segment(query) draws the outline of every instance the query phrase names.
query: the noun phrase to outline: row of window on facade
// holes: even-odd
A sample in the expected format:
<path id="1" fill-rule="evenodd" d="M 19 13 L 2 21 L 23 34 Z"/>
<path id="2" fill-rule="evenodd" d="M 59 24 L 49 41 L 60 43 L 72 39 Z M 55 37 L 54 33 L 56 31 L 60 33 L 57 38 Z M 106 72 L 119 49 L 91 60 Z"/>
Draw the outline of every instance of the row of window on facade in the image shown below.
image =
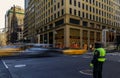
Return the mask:
<path id="1" fill-rule="evenodd" d="M 46 18 L 45 19 L 45 14 L 41 15 L 40 17 L 36 17 L 36 20 L 41 20 L 37 22 L 39 23 L 36 24 L 41 25 L 43 25 L 51 21 L 52 21 L 57 18 L 63 15 L 64 15 L 64 9 L 61 9 L 63 10 L 56 12 L 58 13 L 53 13 L 55 14 L 50 16 Z M 42 18 L 44 19 L 41 19 Z"/>
<path id="2" fill-rule="evenodd" d="M 102 26 L 99 24 L 97 24 L 85 21 L 82 21 L 82 26 L 84 27 L 88 27 L 98 29 L 104 29 L 108 27 L 103 25 Z M 51 29 L 55 27 L 55 26 L 59 26 L 64 24 L 64 19 L 60 19 L 62 20 L 57 21 L 53 24 L 49 24 L 48 26 L 44 26 L 44 28 L 42 28 L 41 27 L 40 32 L 45 31 L 49 29 Z M 71 18 L 70 17 L 69 23 L 77 25 L 81 26 L 80 25 L 80 20 L 75 19 Z"/>
<path id="3" fill-rule="evenodd" d="M 93 12 L 92 13 L 95 13 L 95 15 L 98 15 L 103 17 L 103 16 L 110 19 L 117 20 L 120 21 L 120 16 L 117 16 L 117 15 L 116 16 L 112 14 L 109 13 L 96 8 L 96 10 L 94 8 L 89 7 L 90 9 L 89 10 L 90 10 L 90 13 L 92 10 L 93 9 Z M 74 13 L 74 15 L 77 15 L 77 10 L 76 9 L 69 8 L 69 13 L 72 14 Z M 78 10 L 78 16 L 80 16 L 80 11 Z M 83 12 L 83 15 L 84 15 L 84 12 Z M 86 14 L 88 14 L 87 12 Z M 87 9 L 88 10 L 88 8 Z M 95 12 L 96 11 L 96 12 Z M 120 15 L 120 14 L 119 15 Z"/>
<path id="4" fill-rule="evenodd" d="M 47 3 L 42 2 L 39 4 L 37 6 L 38 10 L 40 7 L 41 9 L 41 13 L 42 12 L 46 10 L 52 6 L 53 6 L 53 3 L 56 4 L 55 2 L 57 1 L 53 2 L 53 0 L 50 1 L 52 2 L 45 2 Z M 61 0 L 61 2 L 58 2 L 57 5 L 54 5 L 54 9 L 55 11 L 58 7 L 58 9 L 62 6 L 64 5 L 64 0 Z M 43 7 L 43 6 L 44 6 L 45 7 Z M 42 8 L 41 8 L 41 7 L 42 7 Z"/>
<path id="5" fill-rule="evenodd" d="M 92 10 L 94 14 L 95 12 L 95 11 L 94 7 L 86 5 L 83 3 L 82 5 L 82 9 L 85 9 L 85 7 L 87 11 L 89 6 L 89 11 L 92 12 Z M 99 4 L 100 7 L 98 8 L 102 7 L 102 9 L 106 10 L 110 12 L 113 12 L 113 8 L 110 7 L 99 3 L 100 5 Z M 100 10 L 96 9 L 96 14 L 103 15 L 101 16 L 106 16 L 106 13 L 108 17 L 108 15 L 105 11 L 104 14 L 102 10 Z M 38 13 L 38 14 L 42 14 L 42 12 L 43 12 L 49 8 L 50 7 L 49 5 L 47 9 L 47 5 L 42 8 L 41 9 Z M 57 3 L 57 8 L 56 6 L 55 4 L 54 7 L 54 11 L 56 11 L 56 9 L 59 9 L 61 6 L 60 7 L 60 2 Z M 46 14 L 46 16 L 50 14 L 50 8 Z M 61 2 L 62 7 L 64 5 L 64 1 L 62 0 Z M 53 7 L 51 7 L 51 13 L 53 13 Z M 80 7 L 81 6 L 79 1 L 78 3 L 78 7 Z M 74 0 L 74 5 L 76 5 L 76 0 Z M 98 1 L 96 1 L 96 7 L 98 5 Z M 70 4 L 72 4 L 72 0 L 70 0 Z M 39 9 L 41 7 L 43 7 L 41 6 L 39 7 L 37 8 Z M 117 12 L 118 15 L 120 15 L 120 13 Z M 110 17 L 112 15 L 109 15 L 109 19 Z M 50 1 L 48 4 L 50 5 Z M 53 0 L 51 0 L 51 1 L 52 1 Z M 91 1 L 90 0 L 90 2 L 91 2 Z M 104 9 L 104 8 L 105 8 L 106 9 Z M 48 14 L 47 15 L 47 13 L 48 13 Z"/>
<path id="6" fill-rule="evenodd" d="M 87 5 L 86 6 L 83 2 L 82 7 L 82 9 L 85 9 L 86 8 L 87 12 L 89 8 L 89 11 L 95 13 L 95 8 L 91 6 Z M 106 10 L 110 12 L 113 12 L 113 8 L 110 7 L 102 4 L 102 9 L 105 8 L 104 10 Z M 106 15 L 106 12 L 103 13 L 103 11 L 102 10 L 98 10 L 96 7 L 96 14 L 97 14 L 101 15 L 102 13 L 102 17 L 103 16 L 107 16 Z M 51 8 L 51 13 L 53 13 L 53 10 L 56 11 L 56 9 L 58 9 L 61 7 L 59 2 L 58 1 L 57 8 L 56 7 L 56 5 L 54 5 L 54 10 L 52 6 Z M 43 14 L 41 13 L 45 11 L 45 6 L 42 8 L 41 9 L 38 13 L 39 14 Z M 46 17 L 49 13 L 50 15 L 50 8 L 47 15 L 46 13 Z M 80 2 L 78 2 L 78 7 L 80 7 Z M 120 15 L 120 13 L 116 13 L 119 15 Z M 39 6 L 38 10 L 40 8 Z M 103 15 L 103 14 L 105 14 L 105 15 Z M 46 4 L 46 6 L 47 6 L 47 5 Z M 63 6 L 63 5 L 62 4 L 62 6 Z M 111 15 L 110 14 L 110 16 L 111 16 Z"/>
<path id="7" fill-rule="evenodd" d="M 91 5 L 92 3 L 93 2 L 93 5 L 95 5 L 96 7 L 99 7 L 99 8 L 109 11 L 109 12 L 112 12 L 113 11 L 113 7 L 110 7 L 110 5 L 107 6 L 107 5 L 104 4 L 106 4 L 96 1 L 96 5 L 95 5 L 95 1 L 93 1 L 91 2 L 91 0 L 89 0 Z M 81 3 L 76 1 L 76 0 L 74 0 L 74 3 L 72 2 L 73 0 L 71 0 L 69 2 L 71 6 L 72 4 L 74 4 L 74 6 L 78 6 L 80 8 L 81 7 L 81 4 L 82 4 L 82 9 L 85 9 L 85 6 L 87 8 L 88 6 L 87 4 L 85 5 L 85 3 Z M 86 2 L 88 2 L 87 0 Z M 91 7 L 90 5 L 89 7 Z M 112 5 L 111 5 L 112 6 Z"/>
<path id="8" fill-rule="evenodd" d="M 86 10 L 88 10 L 88 6 L 91 13 L 92 12 L 101 16 L 102 16 L 115 20 L 119 20 L 120 22 L 120 17 L 116 16 L 113 16 L 112 14 L 104 12 L 103 11 L 96 8 L 96 10 L 93 6 L 93 8 L 90 6 L 86 5 Z M 47 16 L 51 14 L 55 11 L 56 11 L 56 5 L 54 5 L 54 10 L 53 12 L 53 7 L 50 8 L 52 9 L 50 9 L 40 16 L 38 19 L 47 17 Z M 46 10 L 43 9 L 43 12 L 42 10 L 38 11 L 36 15 L 39 15 Z M 54 14 L 54 18 L 56 18 L 56 15 L 60 16 L 60 12 L 58 11 L 58 14 Z M 78 10 L 74 9 L 74 15 L 77 15 L 77 11 Z M 71 11 L 68 13 L 72 14 L 72 8 L 71 7 L 69 11 Z M 58 10 L 60 8 L 60 3 L 58 3 Z M 62 16 L 64 13 L 64 9 L 62 9 Z M 80 11 L 78 11 L 78 16 L 80 16 Z M 53 15 L 51 15 L 51 19 L 53 19 Z M 85 6 L 85 4 L 83 4 L 83 9 Z M 84 11 L 82 16 L 84 17 Z M 118 12 L 116 13 L 120 15 Z M 81 4 L 79 3 L 78 3 L 79 5 Z M 87 12 L 86 15 L 87 17 Z M 90 17 L 91 19 L 91 14 Z M 44 8 L 45 8 L 45 7 L 44 6 Z M 109 9 L 110 11 L 110 8 Z M 111 11 L 112 13 L 112 10 Z M 96 11 L 96 12 L 95 13 L 95 11 Z M 94 19 L 94 16 L 93 17 Z"/>
<path id="9" fill-rule="evenodd" d="M 113 22 L 112 20 L 104 18 L 90 14 L 83 12 L 82 13 L 82 17 L 85 18 L 96 21 L 101 22 L 107 24 L 116 26 L 120 26 L 120 23 L 118 22 Z M 52 14 L 51 17 L 46 18 L 43 20 L 44 19 L 39 20 L 42 22 L 38 22 L 38 25 L 42 25 L 46 24 L 46 23 L 51 21 L 58 17 L 62 16 L 63 14 L 64 16 L 64 9 L 62 9 L 60 14 L 60 11 L 58 11 L 57 15 L 55 12 L 54 16 L 54 18 Z M 77 17 L 77 13 L 80 18 L 81 17 L 81 13 L 82 12 L 78 11 L 78 14 L 75 9 L 74 11 L 74 15 L 76 15 Z M 41 18 L 44 18 L 45 17 L 45 13 L 43 17 L 43 14 L 42 17 L 38 17 L 37 20 Z M 72 14 L 72 8 L 70 8 L 70 14 Z M 109 15 L 110 16 L 108 13 L 107 16 Z M 116 17 L 115 16 L 115 18 L 116 18 Z M 120 21 L 120 18 L 119 19 Z"/>
<path id="10" fill-rule="evenodd" d="M 119 26 L 120 25 L 119 22 L 117 23 L 118 22 L 114 23 L 111 21 L 114 20 L 120 21 L 120 17 L 116 16 L 113 15 L 102 11 L 102 13 L 100 10 L 96 9 L 96 13 L 99 12 L 99 15 L 102 16 L 102 17 L 96 16 L 91 14 L 79 11 L 77 12 L 76 8 L 75 10 L 74 8 L 74 14 L 72 8 L 70 8 L 69 11 L 70 14 L 85 18 L 93 20 L 100 22 L 101 22 L 112 25 Z M 53 16 L 53 14 L 49 17 L 45 19 L 47 20 L 43 19 L 45 20 L 41 19 L 42 18 L 48 17 L 46 16 L 51 14 L 50 13 L 49 14 L 50 10 L 47 12 L 38 17 L 36 17 L 38 21 L 40 18 L 40 21 L 44 21 L 39 24 L 44 24 L 51 21 L 56 18 L 60 16 L 64 15 L 65 11 L 64 13 L 64 9 L 61 9 L 61 11 L 58 11 L 56 14 L 55 12 Z M 107 18 L 109 18 L 109 20 L 104 18 L 103 17 L 104 16 Z M 101 14 L 102 14 L 103 15 L 101 15 Z"/>
<path id="11" fill-rule="evenodd" d="M 113 3 L 111 1 L 107 0 L 102 0 L 100 1 L 109 5 L 112 5 Z M 91 4 L 95 5 L 95 0 L 81 0 Z M 74 6 L 76 4 L 77 0 L 73 0 L 69 0 L 70 4 L 72 4 L 72 1 L 74 1 Z M 98 3 L 100 2 L 96 1 L 96 5 L 100 4 Z M 80 0 L 78 0 L 78 1 L 79 1 Z"/>

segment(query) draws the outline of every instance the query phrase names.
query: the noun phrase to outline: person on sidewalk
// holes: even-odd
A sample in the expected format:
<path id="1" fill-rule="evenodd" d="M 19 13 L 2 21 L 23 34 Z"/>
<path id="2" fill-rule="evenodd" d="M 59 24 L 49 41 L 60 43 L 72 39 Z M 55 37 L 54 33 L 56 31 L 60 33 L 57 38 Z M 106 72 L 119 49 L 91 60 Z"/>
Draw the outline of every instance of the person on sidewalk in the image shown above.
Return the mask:
<path id="1" fill-rule="evenodd" d="M 100 43 L 95 43 L 95 49 L 93 53 L 94 53 L 94 55 L 92 61 L 91 60 L 90 66 L 94 67 L 93 68 L 93 78 L 102 78 L 102 73 L 103 63 L 104 63 L 106 59 L 105 60 L 106 52 L 104 48 L 102 48 L 102 44 Z"/>

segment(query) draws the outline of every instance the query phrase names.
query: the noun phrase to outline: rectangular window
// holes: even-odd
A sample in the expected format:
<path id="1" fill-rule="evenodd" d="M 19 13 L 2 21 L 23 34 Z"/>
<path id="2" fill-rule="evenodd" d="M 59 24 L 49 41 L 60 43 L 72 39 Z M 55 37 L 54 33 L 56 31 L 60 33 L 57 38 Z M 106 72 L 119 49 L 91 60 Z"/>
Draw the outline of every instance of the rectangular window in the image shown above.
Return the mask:
<path id="1" fill-rule="evenodd" d="M 90 20 L 92 20 L 92 15 L 90 13 Z"/>
<path id="2" fill-rule="evenodd" d="M 82 9 L 84 9 L 84 2 L 82 5 Z"/>
<path id="3" fill-rule="evenodd" d="M 74 6 L 76 6 L 76 0 L 74 0 Z"/>
<path id="4" fill-rule="evenodd" d="M 48 7 L 50 7 L 50 1 L 48 4 Z"/>
<path id="5" fill-rule="evenodd" d="M 69 2 L 72 6 L 72 0 L 69 0 Z"/>
<path id="6" fill-rule="evenodd" d="M 58 10 L 58 18 L 60 16 L 60 12 Z"/>
<path id="7" fill-rule="evenodd" d="M 61 4 L 63 7 L 64 3 L 64 0 L 62 0 Z"/>
<path id="8" fill-rule="evenodd" d="M 53 13 L 53 7 L 51 7 L 51 13 Z"/>
<path id="9" fill-rule="evenodd" d="M 76 10 L 74 10 L 74 15 L 76 15 Z"/>
<path id="10" fill-rule="evenodd" d="M 51 0 L 51 6 L 53 4 L 53 0 Z"/>
<path id="11" fill-rule="evenodd" d="M 95 8 L 93 6 L 93 13 L 95 13 Z"/>
<path id="12" fill-rule="evenodd" d="M 93 20 L 95 20 L 95 15 L 93 15 Z"/>
<path id="13" fill-rule="evenodd" d="M 56 18 L 56 12 L 54 15 L 54 18 Z"/>
<path id="14" fill-rule="evenodd" d="M 86 5 L 86 9 L 88 12 L 88 5 Z"/>
<path id="15" fill-rule="evenodd" d="M 83 22 L 83 26 L 87 27 L 88 26 L 88 22 L 84 21 Z"/>
<path id="16" fill-rule="evenodd" d="M 98 1 L 96 1 L 96 6 L 98 6 Z"/>
<path id="17" fill-rule="evenodd" d="M 96 9 L 96 14 L 98 14 L 98 9 Z"/>
<path id="18" fill-rule="evenodd" d="M 51 20 L 53 20 L 53 15 L 51 15 Z"/>
<path id="19" fill-rule="evenodd" d="M 84 12 L 82 12 L 82 16 L 84 19 L 85 15 Z"/>
<path id="20" fill-rule="evenodd" d="M 99 20 L 97 15 L 96 17 L 96 21 L 98 21 Z"/>
<path id="21" fill-rule="evenodd" d="M 62 9 L 61 13 L 63 16 L 64 12 L 64 9 Z"/>
<path id="22" fill-rule="evenodd" d="M 90 5 L 90 7 L 90 13 L 92 10 Z"/>
<path id="23" fill-rule="evenodd" d="M 78 6 L 80 9 L 80 2 L 78 2 Z"/>
<path id="24" fill-rule="evenodd" d="M 60 3 L 58 3 L 58 8 L 60 8 Z"/>
<path id="25" fill-rule="evenodd" d="M 92 0 L 90 0 L 90 4 L 92 4 Z"/>
<path id="26" fill-rule="evenodd" d="M 80 20 L 75 19 L 71 18 L 70 19 L 70 23 L 79 25 L 80 24 Z"/>
<path id="27" fill-rule="evenodd" d="M 102 26 L 102 29 L 105 29 L 106 27 L 107 26 Z"/>
<path id="28" fill-rule="evenodd" d="M 88 16 L 88 13 L 86 13 L 86 18 L 90 18 Z"/>
<path id="29" fill-rule="evenodd" d="M 56 11 L 56 5 L 54 5 L 54 11 Z"/>
<path id="30" fill-rule="evenodd" d="M 55 22 L 55 26 L 58 26 L 64 24 L 64 19 L 62 19 L 60 20 Z"/>
<path id="31" fill-rule="evenodd" d="M 53 24 L 49 24 L 49 27 L 50 29 L 53 28 Z"/>
<path id="32" fill-rule="evenodd" d="M 92 28 L 96 27 L 94 25 L 94 23 L 90 23 L 90 27 Z"/>
<path id="33" fill-rule="evenodd" d="M 70 8 L 69 11 L 70 14 L 72 14 L 72 8 Z"/>
<path id="34" fill-rule="evenodd" d="M 80 16 L 80 11 L 78 11 L 78 16 Z"/>

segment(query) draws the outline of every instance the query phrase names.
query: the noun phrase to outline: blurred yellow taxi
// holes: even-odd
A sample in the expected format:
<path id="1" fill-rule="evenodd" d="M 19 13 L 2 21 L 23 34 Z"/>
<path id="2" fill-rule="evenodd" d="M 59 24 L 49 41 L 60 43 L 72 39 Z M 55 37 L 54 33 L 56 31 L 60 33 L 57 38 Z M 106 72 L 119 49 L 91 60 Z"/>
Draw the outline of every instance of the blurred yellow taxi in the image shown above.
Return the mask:
<path id="1" fill-rule="evenodd" d="M 77 55 L 86 53 L 88 51 L 85 49 L 81 49 L 73 48 L 69 48 L 67 49 L 63 49 L 63 54 L 73 55 Z"/>
<path id="2" fill-rule="evenodd" d="M 4 46 L 0 48 L 0 56 L 7 56 L 12 55 L 24 49 L 20 46 L 15 46 L 17 45 L 13 46 L 15 45 L 11 45 L 9 46 Z"/>

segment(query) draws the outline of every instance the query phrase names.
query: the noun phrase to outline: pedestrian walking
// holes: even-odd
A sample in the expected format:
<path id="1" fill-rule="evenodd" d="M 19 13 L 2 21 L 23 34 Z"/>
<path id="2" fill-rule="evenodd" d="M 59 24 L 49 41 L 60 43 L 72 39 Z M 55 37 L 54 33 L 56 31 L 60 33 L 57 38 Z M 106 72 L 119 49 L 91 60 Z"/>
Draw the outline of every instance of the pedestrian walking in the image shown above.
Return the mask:
<path id="1" fill-rule="evenodd" d="M 90 66 L 94 67 L 93 68 L 93 78 L 102 78 L 102 73 L 103 63 L 104 63 L 106 59 L 105 60 L 106 52 L 104 48 L 103 48 L 101 43 L 95 43 L 95 49 L 93 53 L 94 54 L 93 57 L 92 62 L 91 60 Z"/>

